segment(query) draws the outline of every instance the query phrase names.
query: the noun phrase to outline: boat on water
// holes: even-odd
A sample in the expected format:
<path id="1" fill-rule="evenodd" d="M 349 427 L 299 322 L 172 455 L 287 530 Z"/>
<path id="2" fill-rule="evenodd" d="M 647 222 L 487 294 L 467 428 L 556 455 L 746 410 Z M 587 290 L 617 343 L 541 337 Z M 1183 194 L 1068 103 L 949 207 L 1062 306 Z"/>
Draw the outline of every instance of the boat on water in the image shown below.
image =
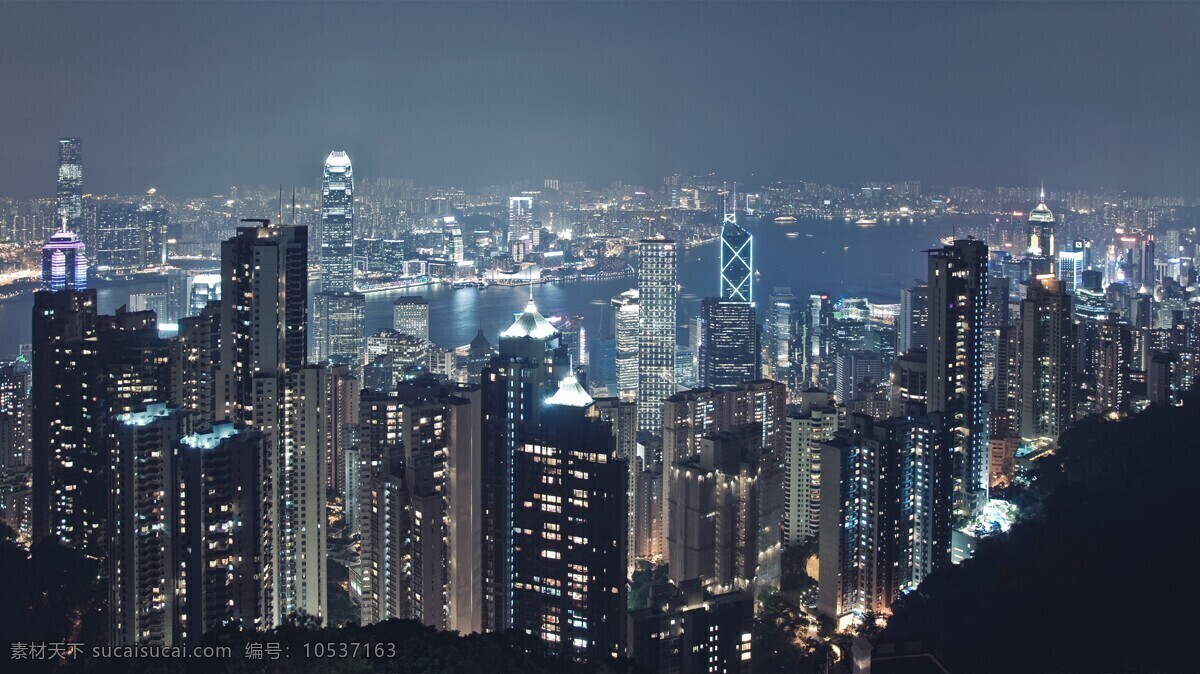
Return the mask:
<path id="1" fill-rule="evenodd" d="M 774 218 L 775 224 L 794 224 L 798 220 L 793 216 L 778 216 Z"/>
<path id="2" fill-rule="evenodd" d="M 864 217 L 860 217 L 855 223 L 858 226 L 864 226 L 862 227 L 871 226 L 877 224 L 877 219 L 873 217 Z"/>
<path id="3" fill-rule="evenodd" d="M 788 232 L 784 235 L 788 238 L 796 238 L 799 236 L 799 232 Z"/>

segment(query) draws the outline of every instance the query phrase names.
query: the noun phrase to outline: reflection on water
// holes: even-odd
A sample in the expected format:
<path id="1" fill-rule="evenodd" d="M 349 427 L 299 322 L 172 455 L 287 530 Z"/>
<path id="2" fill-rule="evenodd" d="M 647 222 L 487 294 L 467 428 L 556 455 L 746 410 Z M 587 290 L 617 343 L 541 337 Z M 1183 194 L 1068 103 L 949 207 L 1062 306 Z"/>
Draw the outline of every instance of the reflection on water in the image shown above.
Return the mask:
<path id="1" fill-rule="evenodd" d="M 953 231 L 950 219 L 924 223 L 883 223 L 864 229 L 841 221 L 805 220 L 783 226 L 751 219 L 744 223 L 755 236 L 754 266 L 759 273 L 754 292 L 760 308 L 775 287 L 789 287 L 798 295 L 820 292 L 865 295 L 876 301 L 898 302 L 899 289 L 925 277 L 925 250 Z M 529 298 L 529 287 L 501 287 L 452 289 L 445 285 L 368 294 L 366 333 L 391 325 L 391 303 L 401 295 L 420 294 L 430 300 L 431 340 L 443 347 L 466 345 L 480 328 L 494 345 L 498 335 L 524 307 Z M 608 298 L 636 285 L 636 277 L 538 285 L 533 289 L 537 305 L 544 314 L 571 313 L 583 316 L 594 360 L 611 356 L 611 346 L 599 342 L 607 326 Z M 679 323 L 698 312 L 701 298 L 718 292 L 719 247 L 711 244 L 682 251 L 679 274 L 680 292 Z M 0 336 L 0 358 L 15 355 L 20 343 L 30 341 L 32 295 L 0 302 L 0 320 L 5 327 Z M 109 314 L 127 301 L 130 293 L 161 291 L 163 282 L 132 282 L 103 287 L 97 292 L 100 310 Z M 805 236 L 787 237 L 789 231 L 801 231 Z"/>

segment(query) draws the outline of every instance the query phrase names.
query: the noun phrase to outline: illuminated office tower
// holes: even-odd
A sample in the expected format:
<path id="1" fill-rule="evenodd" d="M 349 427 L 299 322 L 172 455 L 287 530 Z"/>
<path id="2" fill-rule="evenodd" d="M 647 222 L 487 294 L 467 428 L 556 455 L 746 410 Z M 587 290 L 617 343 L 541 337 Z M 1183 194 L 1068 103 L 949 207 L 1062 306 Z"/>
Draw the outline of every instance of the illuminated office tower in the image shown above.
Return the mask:
<path id="1" fill-rule="evenodd" d="M 637 394 L 639 430 L 657 433 L 662 425 L 662 400 L 675 393 L 675 372 L 677 279 L 676 275 L 677 259 L 676 242 L 664 239 L 647 239 L 640 242 L 639 297 L 638 390 Z"/>
<path id="2" fill-rule="evenodd" d="M 203 566 L 192 569 L 180 565 L 176 538 L 179 534 L 180 481 L 177 474 L 175 444 L 180 437 L 190 434 L 189 416 L 160 402 L 140 410 L 113 417 L 109 448 L 112 456 L 111 505 L 108 520 L 110 638 L 114 645 L 176 646 L 182 641 L 180 630 L 186 624 L 179 612 L 178 595 L 187 589 L 185 573 L 189 571 L 203 572 Z M 206 485 L 196 482 L 192 496 L 200 499 Z"/>
<path id="3" fill-rule="evenodd" d="M 820 489 L 821 443 L 829 441 L 840 427 L 842 415 L 831 393 L 818 389 L 809 389 L 799 394 L 799 403 L 789 410 L 787 421 L 786 445 L 784 463 L 784 499 L 783 542 L 785 546 L 799 545 L 818 536 L 820 519 Z"/>
<path id="4" fill-rule="evenodd" d="M 720 280 L 720 299 L 748 303 L 753 303 L 753 237 L 749 232 L 736 223 L 736 194 L 734 200 L 734 210 L 724 213 L 721 233 Z"/>
<path id="5" fill-rule="evenodd" d="M 355 375 L 360 372 L 366 357 L 365 323 L 366 303 L 364 294 L 350 292 L 321 292 L 314 295 L 313 310 L 314 315 L 312 326 L 313 362 L 348 366 Z"/>
<path id="6" fill-rule="evenodd" d="M 321 238 L 320 242 L 321 286 L 323 292 L 334 293 L 354 292 L 354 246 L 355 228 L 354 183 L 353 170 L 350 158 L 344 151 L 332 151 L 325 161 L 322 183 L 321 204 Z"/>
<path id="7" fill-rule="evenodd" d="M 808 329 L 809 372 L 806 377 L 813 385 L 833 388 L 835 369 L 832 359 L 833 355 L 832 343 L 833 339 L 832 324 L 834 317 L 833 305 L 828 296 L 815 294 L 809 296 Z"/>
<path id="8" fill-rule="evenodd" d="M 220 314 L 220 362 L 216 384 L 217 398 L 214 417 L 263 432 L 268 439 L 263 525 L 264 557 L 261 574 L 263 589 L 263 626 L 279 626 L 291 613 L 304 613 L 323 623 L 327 620 L 326 551 L 324 469 L 324 368 L 307 366 L 307 227 L 274 225 L 262 219 L 257 226 L 240 226 L 235 236 L 222 243 L 222 298 Z"/>
<path id="9" fill-rule="evenodd" d="M 507 228 L 508 237 L 507 241 L 510 245 L 518 240 L 531 238 L 533 228 L 532 197 L 526 196 L 511 196 L 508 202 L 509 206 Z"/>
<path id="10" fill-rule="evenodd" d="M 1027 225 L 1027 254 L 1032 257 L 1037 257 L 1053 259 L 1058 252 L 1055 240 L 1055 216 L 1045 204 L 1045 194 L 1043 189 L 1040 195 L 1038 205 L 1029 213 Z"/>
<path id="11" fill-rule="evenodd" d="M 347 486 L 355 489 L 347 492 L 347 515 L 361 522 L 356 529 L 361 532 L 360 570 L 362 574 L 359 624 L 369 625 L 391 619 L 408 619 L 411 614 L 411 586 L 405 546 L 410 527 L 408 490 L 405 483 L 403 458 L 399 454 L 402 448 L 396 443 L 387 447 L 385 453 L 370 459 L 362 459 L 358 481 L 348 477 Z"/>
<path id="12" fill-rule="evenodd" d="M 554 391 L 554 384 L 569 370 L 569 359 L 560 334 L 540 313 L 531 298 L 526 308 L 500 336 L 497 354 L 481 373 L 484 462 L 482 473 L 485 506 L 484 593 L 484 628 L 499 632 L 513 627 L 513 518 L 516 505 L 514 487 L 514 463 L 523 432 L 539 423 L 545 406 L 541 402 Z"/>
<path id="13" fill-rule="evenodd" d="M 1066 293 L 1064 282 L 1052 277 L 1040 277 L 1031 281 L 1025 298 L 1021 304 L 1020 381 L 1021 437 L 1028 439 L 1048 439 L 1055 442 L 1074 419 L 1075 361 L 1075 339 L 1070 295 Z"/>
<path id="14" fill-rule="evenodd" d="M 429 304 L 422 296 L 402 296 L 393 303 L 393 329 L 400 333 L 412 335 L 419 338 L 425 343 L 429 343 Z"/>
<path id="15" fill-rule="evenodd" d="M 928 280 L 929 286 L 928 412 L 941 414 L 954 435 L 949 449 L 960 457 L 954 500 L 969 512 L 974 512 L 986 502 L 988 477 L 987 417 L 983 399 L 983 363 L 981 346 L 988 287 L 987 267 L 988 248 L 981 240 L 965 239 L 929 252 Z M 934 494 L 939 507 L 951 508 L 950 494 Z"/>
<path id="16" fill-rule="evenodd" d="M 221 297 L 220 283 L 221 278 L 219 273 L 199 273 L 194 270 L 180 269 L 170 269 L 167 274 L 167 311 L 165 317 L 160 317 L 162 322 L 177 323 L 186 317 L 199 315 L 210 301 L 218 301 Z"/>
<path id="17" fill-rule="evenodd" d="M 70 290 L 77 291 L 87 290 L 88 284 L 88 262 L 83 243 L 76 234 L 70 231 L 59 231 L 51 236 L 42 249 L 41 290 L 48 291 Z"/>
<path id="18" fill-rule="evenodd" d="M 138 206 L 133 203 L 98 203 L 94 208 L 94 216 L 90 218 L 90 236 L 92 243 L 93 269 L 100 275 L 123 275 L 128 274 L 140 268 L 142 261 L 142 233 L 141 216 Z"/>
<path id="19" fill-rule="evenodd" d="M 775 288 L 768 301 L 768 314 L 766 334 L 767 373 L 770 378 L 793 387 L 797 386 L 797 376 L 804 382 L 803 371 L 804 358 L 803 341 L 803 312 L 799 302 L 789 288 Z"/>
<path id="20" fill-rule="evenodd" d="M 1075 295 L 1082 281 L 1082 273 L 1088 269 L 1090 248 L 1091 242 L 1077 239 L 1072 242 L 1069 248 L 1060 249 L 1057 255 L 1056 277 L 1062 282 L 1064 292 L 1071 295 Z"/>
<path id="21" fill-rule="evenodd" d="M 539 639 L 549 654 L 578 662 L 602 662 L 624 657 L 626 638 L 626 575 L 627 571 L 626 498 L 627 470 L 625 460 L 619 457 L 610 424 L 597 417 L 592 399 L 572 374 L 566 374 L 555 393 L 547 399 L 539 423 L 523 432 L 514 459 L 515 507 L 513 522 L 513 629 Z"/>
<path id="22" fill-rule="evenodd" d="M 175 460 L 179 492 L 176 560 L 180 564 L 177 614 L 181 623 L 180 638 L 185 643 L 198 641 L 207 633 L 228 625 L 261 626 L 264 619 L 260 609 L 262 597 L 262 541 L 264 469 L 268 456 L 268 439 L 261 432 L 237 428 L 231 423 L 219 423 L 179 438 Z"/>
<path id="23" fill-rule="evenodd" d="M 702 332 L 699 361 L 700 365 L 699 379 L 702 387 L 724 387 L 759 378 L 760 360 L 759 337 L 753 304 L 742 301 L 732 301 L 715 298 L 705 298 L 701 308 Z"/>
<path id="24" fill-rule="evenodd" d="M 859 396 L 859 387 L 868 381 L 877 384 L 883 382 L 883 365 L 878 353 L 862 350 L 851 350 L 836 355 L 836 391 L 838 402 L 845 405 Z"/>
<path id="25" fill-rule="evenodd" d="M 77 138 L 60 138 L 58 148 L 57 211 L 57 225 L 65 230 L 78 233 L 82 231 L 83 219 L 83 181 L 81 139 Z"/>
<path id="26" fill-rule="evenodd" d="M 897 318 L 897 354 L 902 354 L 914 349 L 926 349 L 928 345 L 928 286 L 915 286 L 901 290 L 900 312 Z"/>
<path id="27" fill-rule="evenodd" d="M 611 303 L 615 336 L 615 367 L 617 390 L 619 396 L 622 400 L 633 401 L 637 399 L 638 380 L 638 356 L 640 309 L 638 289 L 631 289 L 613 297 Z"/>

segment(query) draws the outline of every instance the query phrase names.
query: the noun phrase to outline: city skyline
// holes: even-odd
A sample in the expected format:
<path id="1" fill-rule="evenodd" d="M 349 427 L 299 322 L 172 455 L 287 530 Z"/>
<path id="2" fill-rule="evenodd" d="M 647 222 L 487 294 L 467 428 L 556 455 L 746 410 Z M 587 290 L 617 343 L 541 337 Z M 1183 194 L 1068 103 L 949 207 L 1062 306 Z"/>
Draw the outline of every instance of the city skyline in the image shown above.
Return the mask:
<path id="1" fill-rule="evenodd" d="M 1183 620 L 1145 620 L 1165 595 L 1188 607 L 1197 593 L 1177 575 L 1188 554 L 1155 554 L 1139 541 L 1176 541 L 1200 461 L 1200 161 L 1192 56 L 1200 39 L 1200 4 L 858 2 L 130 3 L 1 5 L 0 137 L 0 536 L 7 671 L 294 670 L 546 671 L 738 674 L 929 671 L 1188 671 Z"/>

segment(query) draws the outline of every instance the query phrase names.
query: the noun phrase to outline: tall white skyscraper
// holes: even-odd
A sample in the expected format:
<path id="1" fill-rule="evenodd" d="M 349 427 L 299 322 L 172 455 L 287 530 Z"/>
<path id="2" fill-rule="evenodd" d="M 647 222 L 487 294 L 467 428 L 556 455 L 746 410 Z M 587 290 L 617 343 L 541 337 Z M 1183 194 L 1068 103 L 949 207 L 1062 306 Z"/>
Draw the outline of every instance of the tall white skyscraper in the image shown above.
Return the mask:
<path id="1" fill-rule="evenodd" d="M 345 151 L 332 151 L 325 162 L 322 182 L 320 260 L 322 272 L 322 292 L 354 292 L 354 181 L 351 160 Z"/>
<path id="2" fill-rule="evenodd" d="M 640 323 L 639 293 L 637 289 L 630 289 L 613 297 L 611 301 L 615 339 L 615 372 L 618 396 L 624 401 L 636 401 L 638 384 L 638 350 Z"/>
<path id="3" fill-rule="evenodd" d="M 508 241 L 511 242 L 532 236 L 533 221 L 532 206 L 532 197 L 526 196 L 514 196 L 509 198 L 508 231 Z"/>
<path id="4" fill-rule="evenodd" d="M 79 138 L 60 138 L 59 143 L 57 194 L 57 223 L 59 227 L 82 235 L 83 205 L 82 199 L 83 189 L 82 157 L 81 142 Z"/>
<path id="5" fill-rule="evenodd" d="M 677 259 L 676 242 L 666 239 L 647 239 L 640 241 L 639 297 L 639 315 L 637 416 L 639 429 L 656 433 L 662 429 L 662 401 L 675 393 L 675 364 L 677 293 Z"/>

